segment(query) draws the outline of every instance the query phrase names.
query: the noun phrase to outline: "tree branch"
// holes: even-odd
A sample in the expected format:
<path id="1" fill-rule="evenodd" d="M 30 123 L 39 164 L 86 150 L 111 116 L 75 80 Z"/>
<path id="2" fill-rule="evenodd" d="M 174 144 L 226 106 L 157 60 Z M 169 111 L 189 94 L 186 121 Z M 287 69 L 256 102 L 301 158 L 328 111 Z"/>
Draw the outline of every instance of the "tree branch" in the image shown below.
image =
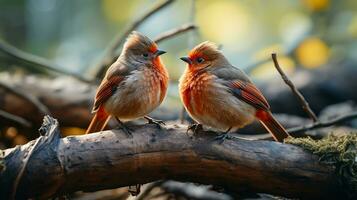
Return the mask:
<path id="1" fill-rule="evenodd" d="M 43 58 L 23 51 L 11 45 L 4 42 L 4 41 L 0 40 L 0 51 L 12 57 L 25 63 L 27 63 L 33 66 L 42 68 L 46 70 L 69 76 L 74 77 L 74 78 L 87 83 L 90 83 L 90 80 L 85 79 L 85 78 L 75 74 L 66 71 L 60 70 L 62 68 L 59 66 L 55 65 L 49 61 Z"/>
<path id="2" fill-rule="evenodd" d="M 24 91 L 20 88 L 16 88 L 12 86 L 1 81 L 0 82 L 0 88 L 3 88 L 11 93 L 12 93 L 17 96 L 24 99 L 26 101 L 27 101 L 36 107 L 41 114 L 45 115 L 50 114 L 50 112 L 48 108 L 43 104 L 34 96 L 30 93 Z"/>
<path id="3" fill-rule="evenodd" d="M 170 30 L 167 31 L 157 36 L 154 40 L 157 43 L 163 42 L 162 41 L 170 38 L 185 32 L 196 29 L 198 27 L 194 24 L 185 24 L 180 27 Z"/>
<path id="4" fill-rule="evenodd" d="M 313 112 L 308 103 L 305 99 L 304 97 L 297 89 L 290 79 L 289 79 L 281 68 L 277 60 L 277 56 L 276 53 L 273 53 L 272 55 L 272 59 L 273 59 L 275 67 L 281 76 L 283 80 L 291 89 L 293 93 L 298 99 L 304 110 L 314 122 L 318 122 L 318 119 L 315 113 Z"/>
<path id="5" fill-rule="evenodd" d="M 61 138 L 57 123 L 52 118 L 46 117 L 46 122 L 41 130 L 47 131 L 46 135 L 39 138 L 43 141 L 34 149 L 24 174 L 18 186 L 16 198 L 47 198 L 61 194 L 80 190 L 89 191 L 114 188 L 165 179 L 195 182 L 222 186 L 233 191 L 246 190 L 299 198 L 323 198 L 344 197 L 343 189 L 338 186 L 337 178 L 334 173 L 334 167 L 320 164 L 319 158 L 296 146 L 267 141 L 250 141 L 239 139 L 226 140 L 222 143 L 213 140 L 212 131 L 201 134 L 192 139 L 185 134 L 186 127 L 174 125 L 161 129 L 154 125 L 130 126 L 133 130 L 133 138 L 128 138 L 125 133 L 119 130 L 104 131 L 86 135 Z M 5 156 L 6 170 L 0 174 L 0 195 L 1 199 L 7 199 L 12 189 L 13 182 L 21 167 L 21 162 L 33 142 L 28 144 L 5 150 Z"/>
<path id="6" fill-rule="evenodd" d="M 291 136 L 295 137 L 299 137 L 306 136 L 305 134 L 301 134 L 307 131 L 315 130 L 316 129 L 328 127 L 344 123 L 345 122 L 355 119 L 357 119 L 357 111 L 356 111 L 332 119 L 327 121 L 314 123 L 307 125 L 287 129 L 287 132 L 292 135 Z M 261 134 L 257 135 L 250 135 L 247 137 L 248 139 L 263 140 L 270 140 L 272 139 L 271 134 Z"/>
<path id="7" fill-rule="evenodd" d="M 7 112 L 3 110 L 0 110 L 0 117 L 2 125 L 4 125 L 4 121 L 9 121 L 7 122 L 12 123 L 23 126 L 28 128 L 32 126 L 31 122 L 30 122 L 23 118 L 12 114 Z"/>

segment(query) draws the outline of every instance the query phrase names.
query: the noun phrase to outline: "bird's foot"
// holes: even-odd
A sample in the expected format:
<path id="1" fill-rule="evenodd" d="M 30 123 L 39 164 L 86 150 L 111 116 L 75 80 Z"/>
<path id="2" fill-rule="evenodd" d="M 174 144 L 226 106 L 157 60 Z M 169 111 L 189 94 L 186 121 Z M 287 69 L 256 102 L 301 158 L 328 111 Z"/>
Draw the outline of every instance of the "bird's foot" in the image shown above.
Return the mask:
<path id="1" fill-rule="evenodd" d="M 133 137 L 132 133 L 134 130 L 125 125 L 123 125 L 119 128 L 129 137 L 132 138 Z"/>
<path id="2" fill-rule="evenodd" d="M 227 139 L 232 139 L 233 137 L 229 135 L 229 131 L 231 130 L 231 126 L 228 130 L 219 135 L 214 138 L 214 140 L 218 140 L 221 144 L 222 143 Z"/>
<path id="3" fill-rule="evenodd" d="M 225 141 L 227 139 L 232 139 L 232 135 L 231 137 L 228 133 L 225 133 L 221 134 L 215 137 L 214 140 L 217 140 L 221 143 Z"/>
<path id="4" fill-rule="evenodd" d="M 192 124 L 188 126 L 186 133 L 187 135 L 190 130 L 192 131 L 194 135 L 202 131 L 203 131 L 203 127 L 202 124 L 196 123 L 197 124 Z"/>
<path id="5" fill-rule="evenodd" d="M 133 185 L 128 187 L 128 191 L 132 196 L 136 196 L 140 193 L 141 185 L 142 184 L 135 184 L 137 185 Z"/>
<path id="6" fill-rule="evenodd" d="M 133 137 L 132 132 L 135 130 L 133 130 L 127 126 L 120 120 L 118 119 L 120 118 L 115 117 L 115 118 L 119 124 L 118 129 L 121 129 L 127 136 L 131 138 Z"/>
<path id="7" fill-rule="evenodd" d="M 148 122 L 148 124 L 154 124 L 158 126 L 160 129 L 162 124 L 163 125 L 165 126 L 166 124 L 163 122 L 165 121 L 154 119 L 148 116 L 144 116 L 144 117 Z"/>

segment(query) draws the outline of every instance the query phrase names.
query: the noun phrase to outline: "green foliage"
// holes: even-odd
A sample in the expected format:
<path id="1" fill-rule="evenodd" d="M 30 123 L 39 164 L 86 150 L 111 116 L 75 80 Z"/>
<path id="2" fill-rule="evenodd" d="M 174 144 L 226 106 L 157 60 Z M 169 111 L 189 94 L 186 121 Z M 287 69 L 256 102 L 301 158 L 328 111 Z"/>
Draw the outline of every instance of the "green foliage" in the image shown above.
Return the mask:
<path id="1" fill-rule="evenodd" d="M 285 143 L 297 145 L 319 156 L 322 163 L 335 166 L 336 171 L 335 171 L 339 178 L 342 185 L 342 187 L 346 188 L 349 194 L 354 196 L 357 195 L 357 163 L 356 165 L 357 157 L 357 133 L 353 133 L 343 136 L 335 136 L 331 135 L 323 139 L 319 140 L 314 140 L 310 137 L 306 138 L 296 138 L 290 137 L 285 140 Z"/>

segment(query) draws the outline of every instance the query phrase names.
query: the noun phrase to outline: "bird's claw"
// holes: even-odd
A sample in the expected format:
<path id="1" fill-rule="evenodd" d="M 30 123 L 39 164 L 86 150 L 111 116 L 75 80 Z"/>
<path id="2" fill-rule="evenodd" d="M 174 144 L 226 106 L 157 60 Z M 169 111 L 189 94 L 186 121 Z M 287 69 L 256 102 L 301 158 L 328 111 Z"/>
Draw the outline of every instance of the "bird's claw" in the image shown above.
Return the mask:
<path id="1" fill-rule="evenodd" d="M 137 185 L 133 185 L 128 187 L 128 191 L 132 196 L 136 196 L 140 193 L 141 185 L 142 184 L 135 184 Z"/>
<path id="2" fill-rule="evenodd" d="M 120 126 L 119 129 L 121 129 L 128 137 L 132 138 L 133 137 L 132 132 L 134 131 L 130 128 L 124 125 Z"/>
<path id="3" fill-rule="evenodd" d="M 116 129 L 119 129 L 123 131 L 128 137 L 132 138 L 134 136 L 132 134 L 133 130 L 126 126 L 120 125 L 119 127 L 118 125 Z"/>
<path id="4" fill-rule="evenodd" d="M 161 125 L 165 125 L 163 126 L 167 125 L 164 123 L 164 121 L 151 118 L 151 117 L 146 116 L 144 117 L 148 122 L 148 124 L 154 124 L 158 126 L 159 127 L 161 127 Z"/>
<path id="5" fill-rule="evenodd" d="M 192 134 L 197 134 L 199 132 L 203 130 L 203 128 L 202 124 L 193 124 L 189 125 L 187 129 L 186 133 L 187 135 L 190 130 L 194 133 Z"/>
<path id="6" fill-rule="evenodd" d="M 119 124 L 118 130 L 119 129 L 121 129 L 127 136 L 131 138 L 133 137 L 132 132 L 135 131 L 125 125 L 119 118 L 115 117 L 115 118 Z"/>
<path id="7" fill-rule="evenodd" d="M 234 138 L 227 133 L 222 133 L 224 134 L 221 134 L 215 137 L 214 140 L 216 140 L 220 142 L 221 143 L 223 143 L 226 139 L 230 139 Z"/>

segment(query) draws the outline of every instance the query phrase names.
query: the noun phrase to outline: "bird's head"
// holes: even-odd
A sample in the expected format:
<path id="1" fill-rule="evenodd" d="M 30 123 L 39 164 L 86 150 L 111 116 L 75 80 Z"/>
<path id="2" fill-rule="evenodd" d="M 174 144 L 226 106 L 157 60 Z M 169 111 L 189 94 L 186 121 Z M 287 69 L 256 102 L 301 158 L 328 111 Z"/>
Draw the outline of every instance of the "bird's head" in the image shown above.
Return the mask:
<path id="1" fill-rule="evenodd" d="M 218 64 L 224 64 L 221 62 L 226 62 L 226 59 L 216 44 L 212 42 L 207 41 L 200 44 L 195 47 L 189 52 L 188 56 L 182 57 L 180 59 L 187 63 L 190 70 L 197 71 L 197 70 L 213 68 L 217 66 L 221 66 Z"/>
<path id="2" fill-rule="evenodd" d="M 122 57 L 124 57 L 128 62 L 133 63 L 148 65 L 154 64 L 156 63 L 160 63 L 160 59 L 159 56 L 167 52 L 160 50 L 159 51 L 157 44 L 150 39 L 146 36 L 138 32 L 134 31 L 128 36 L 128 37 L 124 45 L 123 50 Z"/>

